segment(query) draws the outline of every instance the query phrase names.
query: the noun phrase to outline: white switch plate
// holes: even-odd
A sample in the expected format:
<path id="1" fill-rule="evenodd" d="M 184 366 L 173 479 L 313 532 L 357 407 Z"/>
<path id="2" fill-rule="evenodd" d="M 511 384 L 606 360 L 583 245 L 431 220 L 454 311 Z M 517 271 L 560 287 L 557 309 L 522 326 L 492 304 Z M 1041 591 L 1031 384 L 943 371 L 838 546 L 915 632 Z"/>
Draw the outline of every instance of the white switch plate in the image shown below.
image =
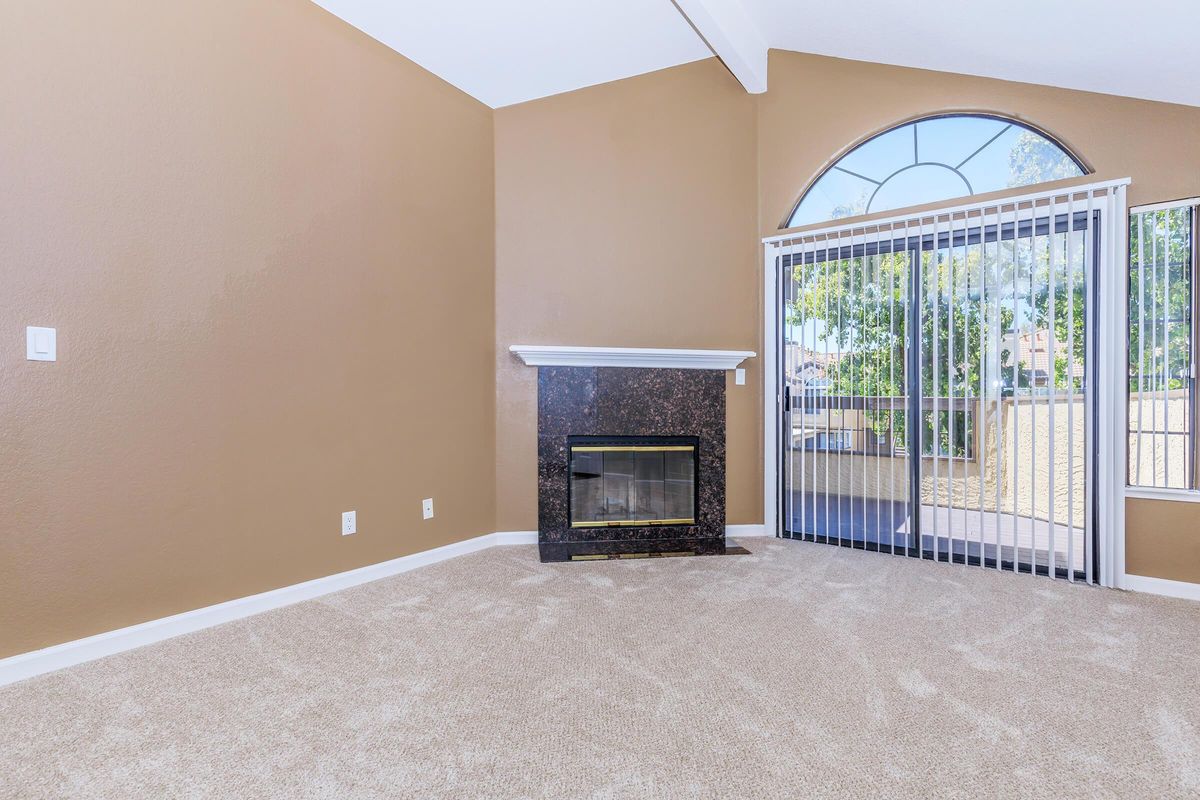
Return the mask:
<path id="1" fill-rule="evenodd" d="M 423 500 L 422 505 L 423 519 L 428 519 L 433 518 L 434 514 L 433 502 L 433 498 L 427 498 Z"/>
<path id="2" fill-rule="evenodd" d="M 745 385 L 746 381 L 746 373 L 744 368 L 736 368 L 735 371 L 735 385 Z"/>
<path id="3" fill-rule="evenodd" d="M 347 511 L 342 513 L 342 523 L 341 532 L 343 536 L 356 533 L 356 511 Z"/>
<path id="4" fill-rule="evenodd" d="M 32 327 L 27 327 L 27 360 L 36 361 L 56 361 L 56 328 Z"/>

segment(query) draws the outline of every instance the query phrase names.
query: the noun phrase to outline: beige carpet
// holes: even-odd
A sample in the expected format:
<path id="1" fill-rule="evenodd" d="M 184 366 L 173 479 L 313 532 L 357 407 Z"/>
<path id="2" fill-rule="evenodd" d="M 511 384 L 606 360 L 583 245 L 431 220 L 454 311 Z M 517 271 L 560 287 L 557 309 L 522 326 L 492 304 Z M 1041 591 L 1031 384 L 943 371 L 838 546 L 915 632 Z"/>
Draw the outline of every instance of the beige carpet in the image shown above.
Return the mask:
<path id="1" fill-rule="evenodd" d="M 541 565 L 532 547 L 498 548 L 0 690 L 0 796 L 7 798 L 437 798 L 1200 797 L 1200 605 L 811 544 L 746 539 L 753 555 Z"/>

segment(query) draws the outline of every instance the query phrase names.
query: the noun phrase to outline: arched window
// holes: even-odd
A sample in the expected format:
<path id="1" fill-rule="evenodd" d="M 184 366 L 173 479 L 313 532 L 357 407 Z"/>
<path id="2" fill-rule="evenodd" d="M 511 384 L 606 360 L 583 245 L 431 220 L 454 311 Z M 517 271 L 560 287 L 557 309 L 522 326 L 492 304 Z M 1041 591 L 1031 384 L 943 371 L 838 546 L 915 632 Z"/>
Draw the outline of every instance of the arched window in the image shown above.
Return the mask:
<path id="1" fill-rule="evenodd" d="M 1084 175 L 1089 171 L 1080 160 L 1047 135 L 1015 120 L 984 114 L 935 115 L 900 125 L 863 141 L 831 165 L 807 188 L 786 224 L 791 227 Z"/>

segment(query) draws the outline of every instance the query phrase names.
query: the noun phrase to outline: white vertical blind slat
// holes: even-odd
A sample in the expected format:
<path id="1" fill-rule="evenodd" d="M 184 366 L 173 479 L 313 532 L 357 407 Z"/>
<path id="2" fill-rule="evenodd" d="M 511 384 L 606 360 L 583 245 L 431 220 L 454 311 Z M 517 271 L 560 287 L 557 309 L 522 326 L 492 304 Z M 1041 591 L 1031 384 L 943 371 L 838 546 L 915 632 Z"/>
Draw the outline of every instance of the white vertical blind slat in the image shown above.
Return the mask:
<path id="1" fill-rule="evenodd" d="M 1086 214 L 1085 235 L 1083 243 L 1086 308 L 1093 311 L 1094 265 L 1095 216 L 1094 209 L 1094 192 L 1089 188 L 1086 198 Z M 1085 384 L 1085 453 L 1093 453 L 1096 443 L 1094 432 L 1096 391 L 1094 378 L 1095 366 L 1094 358 L 1095 348 L 1092 341 L 1088 341 L 1085 352 L 1090 356 L 1084 360 L 1091 372 Z M 1085 513 L 1084 561 L 1085 567 L 1085 578 L 1088 583 L 1093 582 L 1093 544 L 1095 535 L 1093 514 Z M 1085 509 L 1093 509 L 1093 481 L 1089 480 L 1085 482 Z M 1088 313 L 1088 319 L 1094 319 L 1094 314 Z"/>
<path id="2" fill-rule="evenodd" d="M 1067 194 L 1067 221 L 1066 240 L 1068 316 L 1067 325 L 1068 334 L 1067 397 L 1068 423 L 1067 456 L 1069 468 L 1068 473 L 1070 487 L 1067 494 L 1067 576 L 1069 581 L 1074 581 L 1075 566 L 1074 551 L 1075 461 L 1075 426 L 1074 403 L 1075 360 L 1074 275 L 1074 194 Z"/>

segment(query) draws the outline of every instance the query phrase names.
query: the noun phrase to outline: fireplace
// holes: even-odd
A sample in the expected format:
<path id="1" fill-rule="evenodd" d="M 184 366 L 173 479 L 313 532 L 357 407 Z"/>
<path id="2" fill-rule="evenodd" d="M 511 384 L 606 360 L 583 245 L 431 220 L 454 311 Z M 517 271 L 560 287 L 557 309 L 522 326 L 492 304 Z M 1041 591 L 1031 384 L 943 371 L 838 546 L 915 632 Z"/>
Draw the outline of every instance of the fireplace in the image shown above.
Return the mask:
<path id="1" fill-rule="evenodd" d="M 538 521 L 540 558 L 545 561 L 561 561 L 725 553 L 725 373 L 717 369 L 538 366 Z"/>
<path id="2" fill-rule="evenodd" d="M 699 437 L 638 437 L 568 436 L 569 471 L 568 485 L 571 528 L 583 528 L 682 525 L 696 525 L 697 456 Z"/>

